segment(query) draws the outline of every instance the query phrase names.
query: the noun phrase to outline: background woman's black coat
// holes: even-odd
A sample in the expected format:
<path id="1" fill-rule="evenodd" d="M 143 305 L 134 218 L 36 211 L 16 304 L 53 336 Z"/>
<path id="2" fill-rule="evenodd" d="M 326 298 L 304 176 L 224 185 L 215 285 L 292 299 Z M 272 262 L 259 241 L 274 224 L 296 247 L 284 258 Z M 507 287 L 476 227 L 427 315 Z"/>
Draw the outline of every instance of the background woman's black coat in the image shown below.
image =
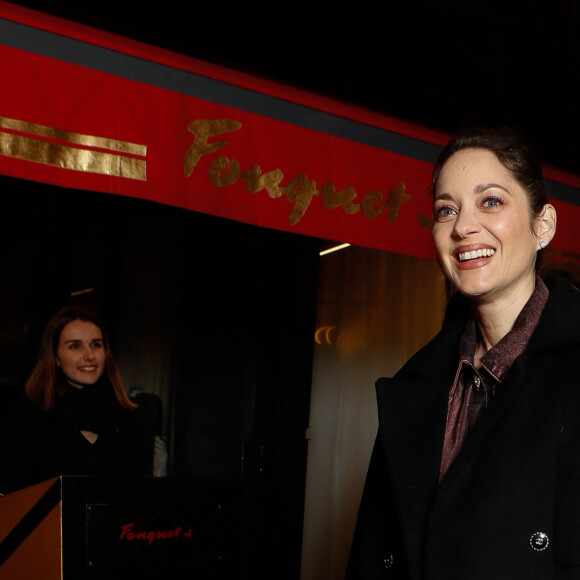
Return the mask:
<path id="1" fill-rule="evenodd" d="M 147 476 L 153 473 L 154 425 L 142 409 L 126 410 L 119 405 L 112 390 L 112 386 L 108 380 L 79 391 L 71 387 L 71 392 L 58 399 L 53 409 L 46 412 L 32 405 L 26 397 L 22 396 L 3 414 L 0 429 L 0 493 L 6 493 L 60 475 L 101 476 Z M 82 435 L 81 429 L 92 430 L 100 434 L 97 440 L 93 445 Z M 85 397 L 96 389 L 100 389 L 108 396 Z"/>
<path id="2" fill-rule="evenodd" d="M 467 311 L 465 300 L 458 296 L 450 305 L 442 331 L 404 366 L 395 378 L 378 380 L 379 430 L 363 496 L 348 570 L 348 579 L 371 580 L 382 578 L 444 580 L 543 580 L 580 577 L 580 386 L 578 362 L 580 358 L 580 294 L 561 279 L 550 286 L 550 298 L 525 352 L 514 363 L 492 402 L 439 485 L 438 479 L 449 392 L 457 366 L 459 340 L 465 326 Z M 543 546 L 532 546 L 532 537 L 539 532 L 548 535 Z"/>

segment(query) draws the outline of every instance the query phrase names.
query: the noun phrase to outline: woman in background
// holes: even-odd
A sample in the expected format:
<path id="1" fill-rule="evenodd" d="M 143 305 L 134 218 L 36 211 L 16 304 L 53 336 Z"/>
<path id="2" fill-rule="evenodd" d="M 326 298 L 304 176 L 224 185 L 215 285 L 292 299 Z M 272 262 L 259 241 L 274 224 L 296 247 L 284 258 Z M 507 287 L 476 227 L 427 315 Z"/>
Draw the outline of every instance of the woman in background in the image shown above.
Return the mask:
<path id="1" fill-rule="evenodd" d="M 445 279 L 455 292 L 447 308 L 442 331 L 393 377 L 377 380 L 379 429 L 363 495 L 349 563 L 348 580 L 400 579 L 411 580 L 542 580 L 580 578 L 580 382 L 577 363 L 580 359 L 580 292 L 564 278 L 555 276 L 544 281 L 537 274 L 538 257 L 556 234 L 556 211 L 548 200 L 541 167 L 529 145 L 509 130 L 491 130 L 460 135 L 443 150 L 434 169 L 434 242 Z"/>
<path id="2" fill-rule="evenodd" d="M 0 452 L 0 492 L 5 493 L 60 475 L 109 476 L 144 476 L 151 475 L 153 465 L 154 427 L 125 394 L 120 373 L 100 322 L 94 313 L 82 307 L 68 306 L 55 313 L 49 322 L 42 337 L 38 361 L 25 387 L 25 396 L 6 413 L 1 427 Z"/>

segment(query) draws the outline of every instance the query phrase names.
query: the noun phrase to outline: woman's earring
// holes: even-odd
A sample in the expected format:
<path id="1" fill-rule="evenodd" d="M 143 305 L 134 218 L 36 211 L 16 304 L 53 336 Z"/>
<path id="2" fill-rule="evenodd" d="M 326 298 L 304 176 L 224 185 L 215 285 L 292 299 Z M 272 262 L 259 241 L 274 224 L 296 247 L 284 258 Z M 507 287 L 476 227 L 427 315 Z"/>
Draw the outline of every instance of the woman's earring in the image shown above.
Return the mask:
<path id="1" fill-rule="evenodd" d="M 547 247 L 546 243 L 542 240 L 540 240 L 539 245 L 540 249 L 543 250 Z"/>

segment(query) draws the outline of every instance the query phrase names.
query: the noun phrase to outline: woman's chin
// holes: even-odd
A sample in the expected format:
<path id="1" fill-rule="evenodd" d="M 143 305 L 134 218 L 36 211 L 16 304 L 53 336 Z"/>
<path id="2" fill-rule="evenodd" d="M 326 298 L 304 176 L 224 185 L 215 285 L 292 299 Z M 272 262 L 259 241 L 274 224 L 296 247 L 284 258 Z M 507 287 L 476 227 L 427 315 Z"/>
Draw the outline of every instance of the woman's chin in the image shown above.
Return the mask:
<path id="1" fill-rule="evenodd" d="M 486 296 L 490 293 L 491 289 L 488 284 L 478 283 L 480 284 L 455 284 L 455 289 L 461 294 L 470 299 L 472 298 L 475 299 Z"/>
<path id="2" fill-rule="evenodd" d="M 80 389 L 91 386 L 97 383 L 101 375 L 96 376 L 76 378 L 66 377 L 67 382 L 72 386 L 76 388 Z"/>

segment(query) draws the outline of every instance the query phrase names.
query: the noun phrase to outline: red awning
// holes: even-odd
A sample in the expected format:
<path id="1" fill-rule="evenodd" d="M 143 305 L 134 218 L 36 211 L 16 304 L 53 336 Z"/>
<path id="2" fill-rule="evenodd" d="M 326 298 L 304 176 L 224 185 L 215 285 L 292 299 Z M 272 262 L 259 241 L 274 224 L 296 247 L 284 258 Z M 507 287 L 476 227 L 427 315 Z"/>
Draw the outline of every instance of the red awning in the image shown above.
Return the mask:
<path id="1" fill-rule="evenodd" d="M 78 189 L 133 196 L 266 227 L 422 257 L 434 257 L 430 231 L 431 223 L 430 176 L 433 162 L 447 136 L 314 95 L 38 13 L 0 1 L 0 174 Z M 558 233 L 550 249 L 559 257 L 580 262 L 580 238 L 573 235 L 575 224 L 580 223 L 580 177 L 546 168 L 552 200 L 559 212 Z"/>

